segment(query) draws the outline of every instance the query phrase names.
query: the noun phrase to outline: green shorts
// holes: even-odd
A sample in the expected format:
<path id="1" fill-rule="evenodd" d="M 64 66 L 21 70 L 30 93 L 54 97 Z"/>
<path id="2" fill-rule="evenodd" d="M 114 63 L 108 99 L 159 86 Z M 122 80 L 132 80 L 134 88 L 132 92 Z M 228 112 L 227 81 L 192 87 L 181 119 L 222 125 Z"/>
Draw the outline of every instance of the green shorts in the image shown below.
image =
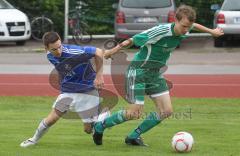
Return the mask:
<path id="1" fill-rule="evenodd" d="M 168 87 L 166 80 L 164 78 L 157 69 L 147 69 L 135 68 L 130 66 L 127 71 L 125 75 L 125 85 L 126 97 L 129 103 L 136 104 L 144 104 L 144 97 L 145 95 L 149 95 L 153 97 L 159 96 L 164 93 L 168 93 L 169 88 Z"/>

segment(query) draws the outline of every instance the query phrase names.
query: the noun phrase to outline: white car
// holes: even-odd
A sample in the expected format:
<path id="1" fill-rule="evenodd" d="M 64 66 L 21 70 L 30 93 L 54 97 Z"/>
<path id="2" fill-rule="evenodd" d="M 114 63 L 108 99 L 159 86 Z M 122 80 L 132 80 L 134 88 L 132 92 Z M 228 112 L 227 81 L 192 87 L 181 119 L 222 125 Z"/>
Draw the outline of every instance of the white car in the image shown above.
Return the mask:
<path id="1" fill-rule="evenodd" d="M 223 47 L 226 42 L 231 41 L 235 39 L 240 39 L 240 1 L 238 0 L 224 0 L 224 1 L 221 7 L 217 4 L 212 5 L 211 8 L 212 10 L 216 10 L 214 17 L 214 26 L 215 28 L 218 27 L 223 29 L 224 33 L 224 35 L 220 37 L 216 38 L 215 37 L 214 43 L 215 47 Z"/>
<path id="2" fill-rule="evenodd" d="M 31 29 L 29 20 L 27 16 L 22 12 L 15 8 L 9 3 L 5 0 L 0 0 L 0 41 L 12 41 L 16 42 L 17 45 L 24 45 L 27 39 L 28 40 L 30 38 L 31 34 Z"/>

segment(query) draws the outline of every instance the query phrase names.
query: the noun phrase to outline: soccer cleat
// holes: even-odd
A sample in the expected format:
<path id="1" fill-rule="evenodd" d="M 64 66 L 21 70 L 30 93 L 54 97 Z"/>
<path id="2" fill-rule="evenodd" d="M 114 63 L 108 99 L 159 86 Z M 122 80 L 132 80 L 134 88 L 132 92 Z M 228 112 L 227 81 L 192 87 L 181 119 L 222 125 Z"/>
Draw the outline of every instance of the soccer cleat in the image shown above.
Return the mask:
<path id="1" fill-rule="evenodd" d="M 146 143 L 145 145 L 141 137 L 135 138 L 131 138 L 127 137 L 125 138 L 125 142 L 127 145 L 140 146 L 148 146 Z"/>
<path id="2" fill-rule="evenodd" d="M 95 126 L 94 124 L 93 131 L 93 140 L 96 145 L 102 145 L 102 141 L 103 133 L 100 133 L 96 131 Z"/>
<path id="3" fill-rule="evenodd" d="M 30 138 L 26 140 L 21 143 L 20 146 L 24 148 L 31 146 L 36 144 L 38 142 L 33 141 L 32 138 Z"/>

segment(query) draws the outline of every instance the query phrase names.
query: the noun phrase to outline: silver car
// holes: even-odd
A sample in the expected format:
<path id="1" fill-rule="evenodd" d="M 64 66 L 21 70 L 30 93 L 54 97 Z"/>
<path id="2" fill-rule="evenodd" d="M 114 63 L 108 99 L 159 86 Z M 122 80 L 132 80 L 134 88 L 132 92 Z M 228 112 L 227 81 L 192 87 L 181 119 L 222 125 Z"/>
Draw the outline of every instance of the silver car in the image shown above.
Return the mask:
<path id="1" fill-rule="evenodd" d="M 130 37 L 145 30 L 157 25 L 160 23 L 169 23 L 174 22 L 175 13 L 176 7 L 174 0 L 119 0 L 119 3 L 113 7 L 117 9 L 115 19 L 114 30 L 115 28 L 115 38 L 118 39 L 125 39 Z"/>
<path id="2" fill-rule="evenodd" d="M 221 37 L 217 38 L 216 37 L 214 43 L 215 47 L 222 47 L 227 41 L 231 41 L 235 39 L 239 39 L 240 37 L 240 1 L 238 0 L 225 0 L 220 9 L 220 6 L 216 4 L 212 5 L 211 8 L 212 10 L 216 10 L 216 12 L 214 16 L 214 26 L 215 28 L 218 27 L 223 29 L 224 33 L 225 34 Z"/>

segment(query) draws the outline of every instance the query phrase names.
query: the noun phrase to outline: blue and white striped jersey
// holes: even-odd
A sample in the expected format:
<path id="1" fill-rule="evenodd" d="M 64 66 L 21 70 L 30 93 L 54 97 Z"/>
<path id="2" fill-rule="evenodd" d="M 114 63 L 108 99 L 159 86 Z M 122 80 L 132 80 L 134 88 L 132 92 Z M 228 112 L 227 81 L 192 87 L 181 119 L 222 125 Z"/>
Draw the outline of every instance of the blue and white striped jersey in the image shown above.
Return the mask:
<path id="1" fill-rule="evenodd" d="M 90 61 L 91 58 L 95 56 L 96 48 L 97 47 L 85 46 L 85 47 L 74 45 L 62 45 L 62 53 L 60 57 L 56 57 L 49 52 L 47 53 L 47 57 L 49 61 L 53 64 L 58 72 L 60 80 L 60 88 L 61 92 L 76 93 L 80 93 L 87 92 L 94 89 L 93 82 L 97 73 L 94 70 Z"/>

